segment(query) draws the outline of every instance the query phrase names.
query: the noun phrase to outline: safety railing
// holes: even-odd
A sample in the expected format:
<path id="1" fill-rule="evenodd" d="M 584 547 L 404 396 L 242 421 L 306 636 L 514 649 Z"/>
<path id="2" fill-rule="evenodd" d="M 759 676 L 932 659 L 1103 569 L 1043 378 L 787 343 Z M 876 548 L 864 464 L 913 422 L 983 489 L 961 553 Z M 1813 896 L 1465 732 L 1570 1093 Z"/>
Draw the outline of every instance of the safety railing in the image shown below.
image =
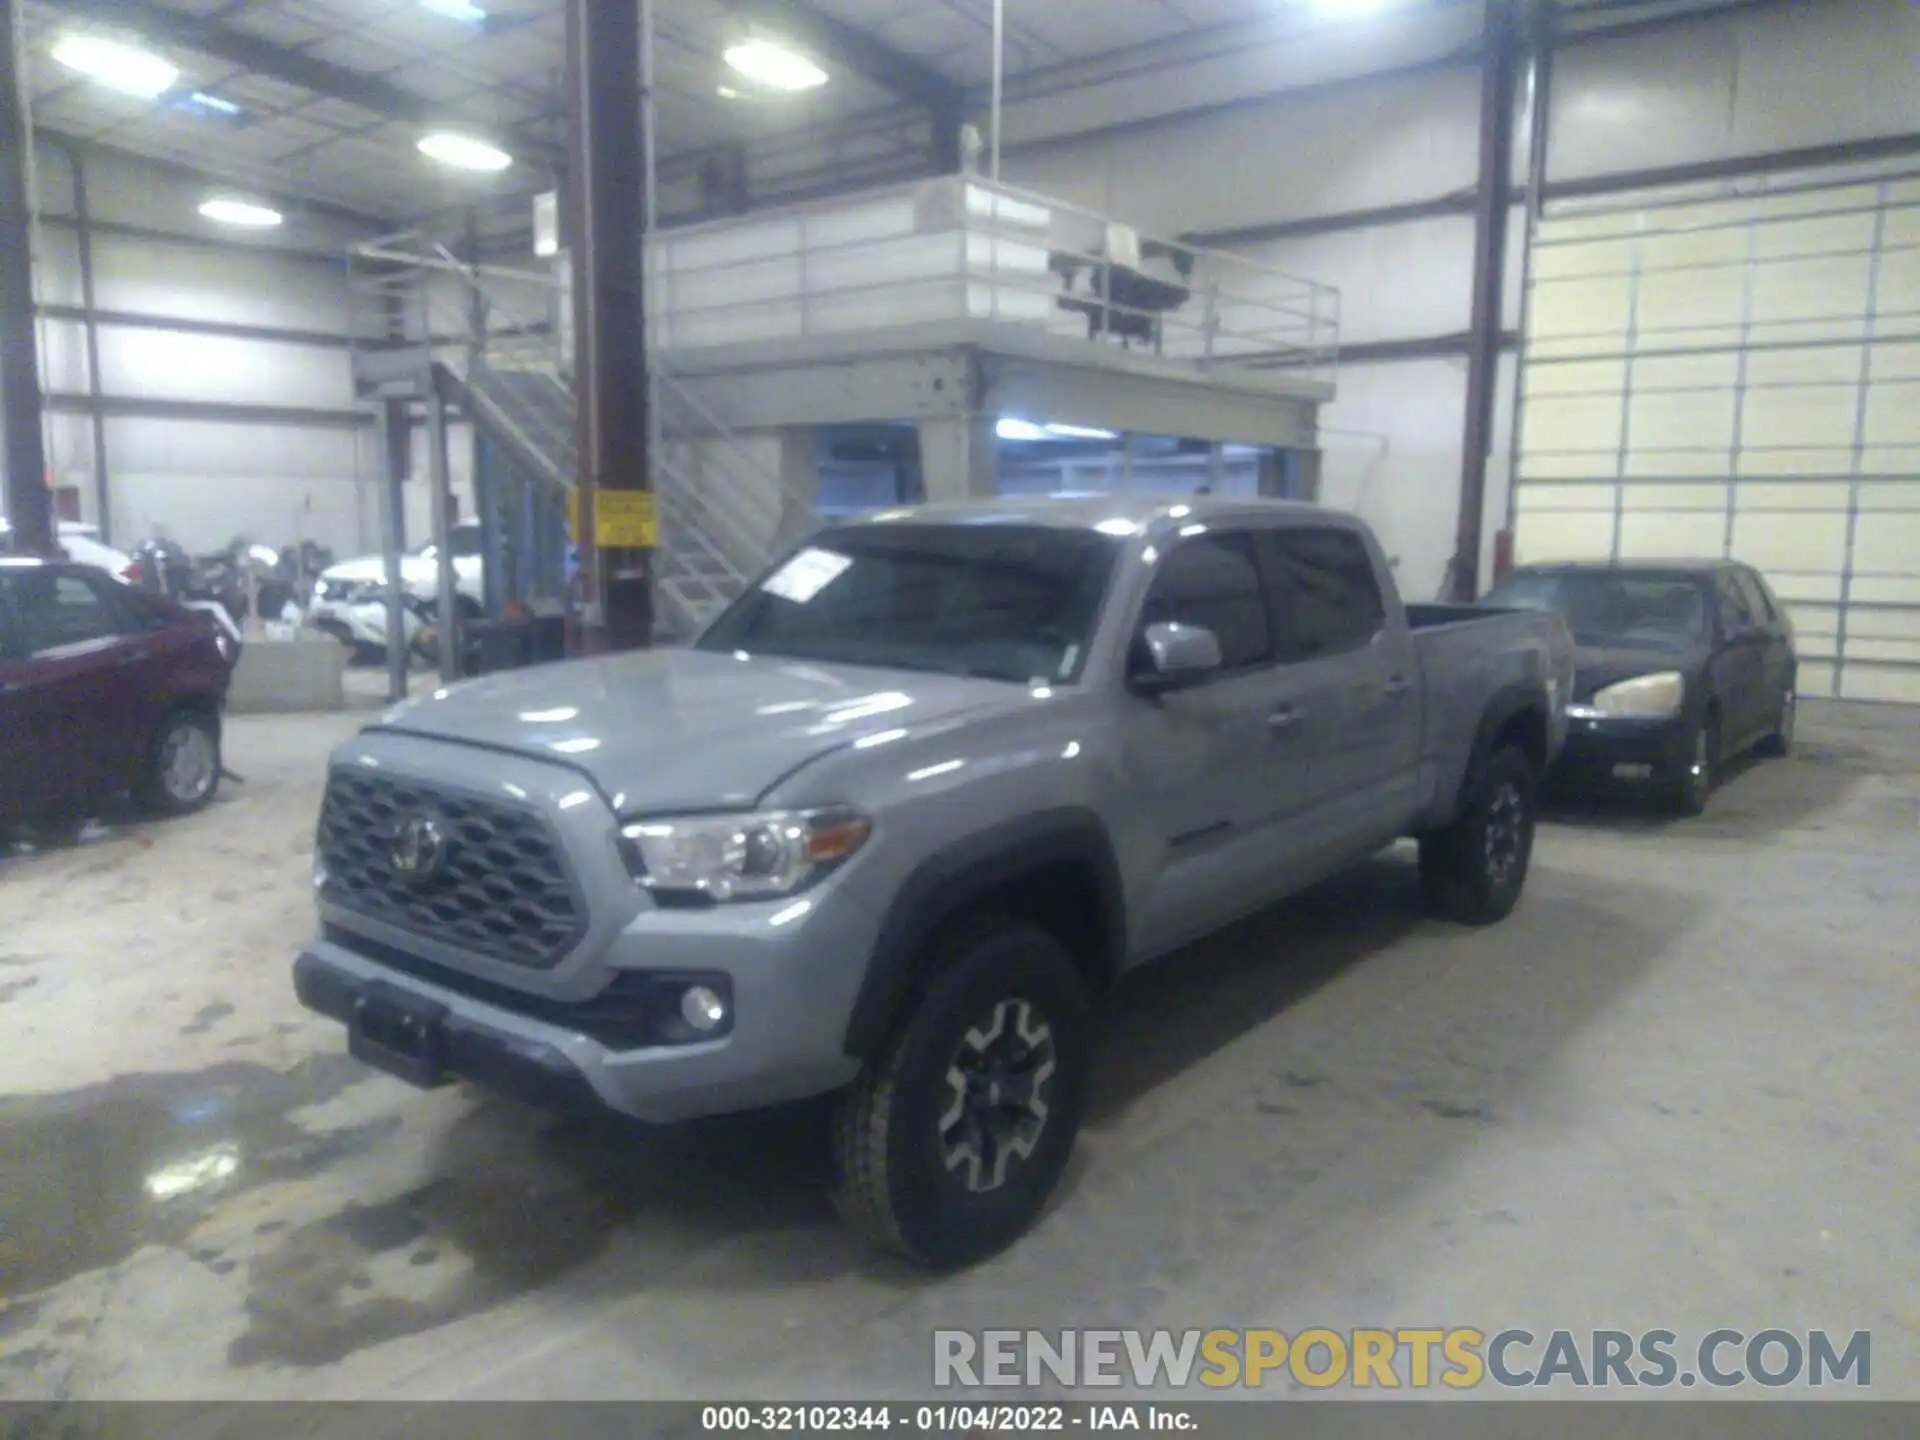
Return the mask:
<path id="1" fill-rule="evenodd" d="M 362 245 L 354 254 L 362 333 L 387 332 L 380 343 L 415 347 L 421 365 L 439 364 L 455 372 L 489 412 L 488 422 L 508 432 L 522 453 L 538 457 L 542 479 L 571 490 L 577 473 L 577 393 L 562 360 L 561 287 L 553 276 L 505 267 L 468 264 L 430 238 L 407 232 Z M 655 584 L 664 608 L 683 630 L 698 625 L 739 593 L 776 543 L 789 508 L 810 503 L 655 360 L 651 370 L 656 426 L 649 455 L 662 535 L 655 559 Z"/>
<path id="2" fill-rule="evenodd" d="M 664 351 L 823 338 L 916 323 L 988 321 L 1143 353 L 1208 371 L 1222 366 L 1275 367 L 1331 382 L 1338 366 L 1339 291 L 1233 253 L 1155 237 L 1081 207 L 972 176 L 951 176 L 662 232 L 649 247 L 648 312 L 654 346 Z"/>

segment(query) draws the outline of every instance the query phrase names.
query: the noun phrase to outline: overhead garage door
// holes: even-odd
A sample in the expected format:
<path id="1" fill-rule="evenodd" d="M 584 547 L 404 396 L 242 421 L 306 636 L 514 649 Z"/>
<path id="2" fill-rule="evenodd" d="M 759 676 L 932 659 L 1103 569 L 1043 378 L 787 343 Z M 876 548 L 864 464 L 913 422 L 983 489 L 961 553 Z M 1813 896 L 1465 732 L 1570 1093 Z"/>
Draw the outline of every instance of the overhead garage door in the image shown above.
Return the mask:
<path id="1" fill-rule="evenodd" d="M 1858 698 L 1920 701 L 1920 175 L 1858 181 L 1808 181 L 1762 194 L 1706 199 L 1639 195 L 1619 207 L 1550 210 L 1543 216 L 1533 257 L 1515 504 L 1516 559 L 1737 557 L 1763 570 L 1790 608 L 1800 637 L 1802 691 Z"/>

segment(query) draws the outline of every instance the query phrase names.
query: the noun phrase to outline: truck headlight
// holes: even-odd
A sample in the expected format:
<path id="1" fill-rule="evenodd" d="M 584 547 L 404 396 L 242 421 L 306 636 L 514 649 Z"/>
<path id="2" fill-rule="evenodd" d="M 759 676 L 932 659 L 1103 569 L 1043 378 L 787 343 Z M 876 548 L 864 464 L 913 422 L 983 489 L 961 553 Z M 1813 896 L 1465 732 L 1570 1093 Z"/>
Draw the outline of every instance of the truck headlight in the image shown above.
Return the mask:
<path id="1" fill-rule="evenodd" d="M 631 823 L 621 829 L 629 868 L 640 882 L 659 894 L 720 901 L 777 897 L 804 888 L 853 855 L 870 838 L 872 821 L 852 810 L 838 809 L 672 818 Z"/>
<path id="2" fill-rule="evenodd" d="M 1678 714 L 1685 699 L 1684 678 L 1680 672 L 1670 671 L 1650 674 L 1615 683 L 1596 692 L 1588 705 L 1569 708 L 1576 718 L 1619 718 L 1664 719 Z"/>

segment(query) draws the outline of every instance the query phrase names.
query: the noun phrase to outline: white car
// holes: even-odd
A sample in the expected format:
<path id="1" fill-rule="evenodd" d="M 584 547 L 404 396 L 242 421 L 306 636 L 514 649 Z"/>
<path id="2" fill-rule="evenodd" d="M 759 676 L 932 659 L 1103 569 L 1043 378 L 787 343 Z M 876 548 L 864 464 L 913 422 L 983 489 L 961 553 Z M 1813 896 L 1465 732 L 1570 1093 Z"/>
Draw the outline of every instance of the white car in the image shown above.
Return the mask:
<path id="1" fill-rule="evenodd" d="M 139 569 L 132 557 L 100 541 L 98 526 L 79 522 L 61 521 L 57 527 L 57 543 L 68 560 L 102 569 L 123 583 L 133 583 L 139 579 Z M 12 544 L 12 530 L 8 521 L 0 517 L 0 552 L 10 551 Z"/>
<path id="2" fill-rule="evenodd" d="M 357 647 L 385 650 L 387 643 L 386 587 L 387 575 L 384 557 L 375 555 L 342 562 L 326 570 L 315 584 L 307 619 L 309 624 Z M 484 600 L 484 567 L 481 527 L 473 521 L 454 526 L 451 534 L 457 594 L 477 613 Z M 415 599 L 433 605 L 438 596 L 438 548 L 431 543 L 401 556 L 401 576 L 407 592 Z M 407 618 L 410 632 L 415 619 L 410 613 Z"/>

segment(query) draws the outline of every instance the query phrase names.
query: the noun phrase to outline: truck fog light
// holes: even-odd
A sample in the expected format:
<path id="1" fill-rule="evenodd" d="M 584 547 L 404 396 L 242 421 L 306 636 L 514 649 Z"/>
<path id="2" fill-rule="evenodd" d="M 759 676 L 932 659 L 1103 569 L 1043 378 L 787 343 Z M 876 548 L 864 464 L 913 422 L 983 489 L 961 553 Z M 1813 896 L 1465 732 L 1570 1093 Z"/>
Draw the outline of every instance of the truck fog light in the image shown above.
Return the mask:
<path id="1" fill-rule="evenodd" d="M 727 1019 L 727 1007 L 721 997 L 712 990 L 703 986 L 694 986 L 684 992 L 680 1008 L 683 1017 L 692 1029 L 703 1034 L 716 1030 Z"/>

